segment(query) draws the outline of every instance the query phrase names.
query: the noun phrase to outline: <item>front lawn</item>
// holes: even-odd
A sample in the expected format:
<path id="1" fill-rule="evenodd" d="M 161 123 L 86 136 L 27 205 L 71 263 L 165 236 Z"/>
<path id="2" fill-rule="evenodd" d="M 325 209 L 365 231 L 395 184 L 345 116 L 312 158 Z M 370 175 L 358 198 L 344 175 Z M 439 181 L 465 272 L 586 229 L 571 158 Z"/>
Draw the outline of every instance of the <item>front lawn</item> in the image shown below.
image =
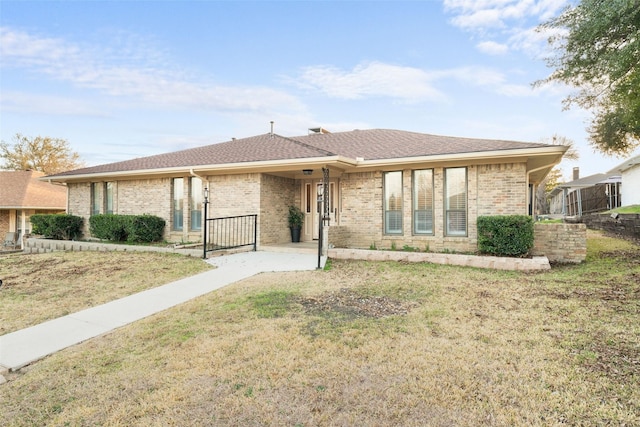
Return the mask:
<path id="1" fill-rule="evenodd" d="M 204 425 L 227 426 L 264 425 L 291 426 L 341 425 L 382 426 L 459 426 L 640 425 L 640 249 L 629 242 L 589 233 L 587 262 L 581 265 L 555 266 L 551 271 L 539 273 L 507 272 L 424 264 L 333 261 L 330 271 L 274 273 L 258 275 L 59 353 L 7 377 L 10 381 L 0 387 L 0 426 L 61 425 Z"/>

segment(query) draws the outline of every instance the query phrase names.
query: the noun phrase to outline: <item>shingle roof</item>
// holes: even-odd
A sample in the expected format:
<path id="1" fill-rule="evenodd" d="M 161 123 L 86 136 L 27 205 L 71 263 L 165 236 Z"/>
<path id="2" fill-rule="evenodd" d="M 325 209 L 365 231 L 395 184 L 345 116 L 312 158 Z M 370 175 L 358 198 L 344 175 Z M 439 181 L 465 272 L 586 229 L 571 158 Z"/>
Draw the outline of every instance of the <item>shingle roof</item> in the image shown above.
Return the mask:
<path id="1" fill-rule="evenodd" d="M 513 141 L 462 138 L 442 136 L 395 130 L 373 129 L 371 130 L 356 130 L 347 132 L 315 134 L 293 137 L 285 137 L 273 134 L 267 134 L 190 149 L 75 170 L 53 175 L 57 177 L 90 174 L 147 170 L 254 162 L 339 156 L 352 159 L 381 160 L 452 154 L 507 150 L 528 149 L 546 145 Z"/>
<path id="2" fill-rule="evenodd" d="M 40 181 L 39 178 L 44 176 L 44 173 L 33 171 L 0 171 L 0 208 L 7 209 L 55 209 L 66 210 L 67 191 L 65 186 L 58 185 Z"/>

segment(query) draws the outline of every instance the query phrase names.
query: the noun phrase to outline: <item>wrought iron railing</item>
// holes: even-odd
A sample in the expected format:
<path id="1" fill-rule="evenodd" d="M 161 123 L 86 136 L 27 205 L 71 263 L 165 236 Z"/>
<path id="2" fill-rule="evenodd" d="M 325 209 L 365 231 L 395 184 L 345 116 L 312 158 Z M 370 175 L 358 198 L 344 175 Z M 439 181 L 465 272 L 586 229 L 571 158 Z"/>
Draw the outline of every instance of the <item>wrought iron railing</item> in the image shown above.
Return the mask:
<path id="1" fill-rule="evenodd" d="M 253 250 L 257 251 L 257 213 L 252 215 L 212 218 L 208 218 L 204 220 L 205 226 L 203 240 L 204 251 L 203 256 L 207 258 L 207 252 L 241 247 L 246 246 L 253 246 Z"/>

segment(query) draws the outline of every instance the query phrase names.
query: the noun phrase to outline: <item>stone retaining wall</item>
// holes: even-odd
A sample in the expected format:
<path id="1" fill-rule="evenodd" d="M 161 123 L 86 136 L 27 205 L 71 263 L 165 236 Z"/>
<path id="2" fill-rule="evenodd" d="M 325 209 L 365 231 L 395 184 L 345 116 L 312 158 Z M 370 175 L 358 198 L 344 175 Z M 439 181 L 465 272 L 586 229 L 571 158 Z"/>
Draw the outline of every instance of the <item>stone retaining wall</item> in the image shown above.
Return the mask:
<path id="1" fill-rule="evenodd" d="M 483 256 L 456 254 L 412 252 L 333 248 L 328 251 L 329 258 L 338 259 L 352 259 L 374 261 L 393 261 L 416 262 L 427 262 L 437 264 L 445 264 L 472 267 L 505 270 L 530 271 L 545 270 L 550 270 L 550 265 L 547 257 L 519 258 Z"/>
<path id="2" fill-rule="evenodd" d="M 640 214 L 619 214 L 613 216 L 610 214 L 590 214 L 582 217 L 582 222 L 590 229 L 603 230 L 615 234 L 627 236 L 636 239 L 640 239 Z"/>
<path id="3" fill-rule="evenodd" d="M 118 251 L 128 251 L 132 252 L 137 251 L 171 253 L 176 253 L 189 256 L 202 257 L 203 253 L 202 249 L 188 249 L 169 247 L 138 246 L 119 244 L 107 244 L 99 242 L 70 241 L 35 238 L 26 238 L 24 245 L 23 252 L 28 253 L 44 253 L 58 251 L 95 251 L 99 252 Z"/>
<path id="4" fill-rule="evenodd" d="M 534 246 L 532 250 L 532 256 L 545 255 L 551 262 L 568 263 L 582 263 L 586 258 L 586 226 L 582 224 L 552 223 L 534 223 Z"/>

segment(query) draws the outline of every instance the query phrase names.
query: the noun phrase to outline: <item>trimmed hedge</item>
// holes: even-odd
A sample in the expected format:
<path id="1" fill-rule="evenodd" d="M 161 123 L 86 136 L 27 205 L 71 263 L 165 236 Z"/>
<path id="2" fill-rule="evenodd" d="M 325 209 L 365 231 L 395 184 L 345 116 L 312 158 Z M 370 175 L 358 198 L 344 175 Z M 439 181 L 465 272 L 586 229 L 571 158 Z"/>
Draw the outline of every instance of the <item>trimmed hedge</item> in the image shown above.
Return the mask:
<path id="1" fill-rule="evenodd" d="M 501 256 L 523 257 L 527 255 L 533 246 L 534 242 L 534 227 L 533 220 L 530 216 L 524 215 L 507 215 L 505 216 L 480 216 L 477 221 L 478 235 L 478 248 L 480 253 Z"/>
<path id="2" fill-rule="evenodd" d="M 48 238 L 59 240 L 71 240 L 79 238 L 82 234 L 83 218 L 77 216 L 66 214 L 35 214 L 30 217 L 30 221 L 32 226 L 32 233 L 42 235 Z"/>
<path id="3" fill-rule="evenodd" d="M 159 217 L 150 215 L 128 215 L 106 214 L 99 214 L 90 217 L 90 232 L 92 236 L 101 239 L 112 241 L 146 242 L 162 241 L 164 228 L 166 224 L 165 220 Z"/>

